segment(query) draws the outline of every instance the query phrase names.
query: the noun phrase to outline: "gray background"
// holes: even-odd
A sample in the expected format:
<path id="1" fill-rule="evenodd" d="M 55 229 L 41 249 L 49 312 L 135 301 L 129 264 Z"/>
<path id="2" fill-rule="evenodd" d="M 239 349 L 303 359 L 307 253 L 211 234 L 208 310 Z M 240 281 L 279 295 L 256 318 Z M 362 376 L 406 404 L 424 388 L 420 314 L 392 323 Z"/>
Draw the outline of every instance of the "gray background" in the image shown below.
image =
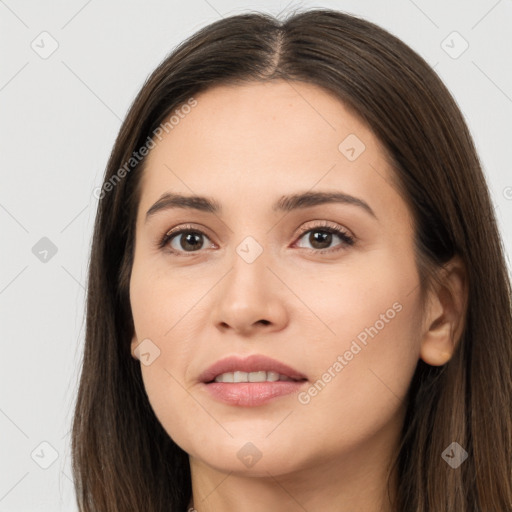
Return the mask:
<path id="1" fill-rule="evenodd" d="M 145 78 L 178 43 L 198 29 L 222 17 L 252 9 L 276 14 L 288 7 L 330 7 L 360 15 L 392 32 L 413 48 L 432 65 L 454 95 L 470 126 L 488 179 L 508 255 L 512 255 L 512 194 L 511 149 L 512 89 L 512 0 L 451 1 L 427 0 L 289 2 L 216 0 L 166 1 L 77 0 L 52 2 L 0 0 L 2 63 L 0 67 L 0 167 L 1 171 L 0 205 L 1 246 L 0 301 L 1 350 L 0 371 L 0 511 L 76 511 L 70 470 L 69 433 L 84 336 L 84 300 L 91 235 L 97 201 L 92 192 L 101 182 L 106 162 L 121 122 Z"/>

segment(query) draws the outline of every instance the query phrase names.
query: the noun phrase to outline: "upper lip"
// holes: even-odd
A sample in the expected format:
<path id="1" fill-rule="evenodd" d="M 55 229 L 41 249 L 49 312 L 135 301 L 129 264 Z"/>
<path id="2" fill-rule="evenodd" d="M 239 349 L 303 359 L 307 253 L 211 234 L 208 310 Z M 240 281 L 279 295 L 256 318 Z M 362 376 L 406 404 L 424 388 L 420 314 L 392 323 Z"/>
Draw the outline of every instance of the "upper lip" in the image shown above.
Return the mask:
<path id="1" fill-rule="evenodd" d="M 224 358 L 216 362 L 200 374 L 199 381 L 207 383 L 212 382 L 217 376 L 226 373 L 238 371 L 248 372 L 265 371 L 272 371 L 296 380 L 303 380 L 307 378 L 304 375 L 293 368 L 281 362 L 263 355 L 256 354 L 247 357 L 233 356 Z"/>

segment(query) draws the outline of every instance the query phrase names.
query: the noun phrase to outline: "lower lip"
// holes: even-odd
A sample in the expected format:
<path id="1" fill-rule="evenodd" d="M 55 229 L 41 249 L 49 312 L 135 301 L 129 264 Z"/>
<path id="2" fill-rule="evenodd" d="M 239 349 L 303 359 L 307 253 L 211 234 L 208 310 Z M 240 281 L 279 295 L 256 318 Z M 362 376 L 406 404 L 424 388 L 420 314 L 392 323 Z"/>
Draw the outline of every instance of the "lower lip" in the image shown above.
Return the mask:
<path id="1" fill-rule="evenodd" d="M 295 393 L 304 385 L 305 381 L 275 381 L 273 382 L 262 382 L 228 383 L 214 382 L 205 384 L 206 388 L 213 397 L 227 404 L 240 406 L 251 407 L 262 405 L 276 398 Z"/>

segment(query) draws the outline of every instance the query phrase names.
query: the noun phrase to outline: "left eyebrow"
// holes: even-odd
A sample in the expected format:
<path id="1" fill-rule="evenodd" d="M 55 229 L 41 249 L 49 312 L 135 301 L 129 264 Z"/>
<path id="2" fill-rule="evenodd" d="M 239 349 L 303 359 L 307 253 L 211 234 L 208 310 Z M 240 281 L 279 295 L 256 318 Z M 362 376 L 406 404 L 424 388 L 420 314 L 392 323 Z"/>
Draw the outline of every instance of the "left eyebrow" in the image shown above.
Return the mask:
<path id="1" fill-rule="evenodd" d="M 337 203 L 353 205 L 361 208 L 376 219 L 377 217 L 373 210 L 364 200 L 341 192 L 320 191 L 318 192 L 307 192 L 295 194 L 287 196 L 282 196 L 273 206 L 273 210 L 279 212 L 288 212 L 297 209 L 306 208 L 323 204 L 332 203 Z"/>
<path id="2" fill-rule="evenodd" d="M 377 217 L 372 209 L 366 202 L 361 199 L 341 192 L 323 191 L 312 192 L 308 191 L 291 195 L 283 196 L 276 201 L 272 206 L 272 210 L 276 212 L 289 212 L 297 209 L 301 209 L 329 203 L 337 203 L 353 205 L 361 208 L 376 219 Z M 189 196 L 173 193 L 164 193 L 149 209 L 146 214 L 146 221 L 153 215 L 160 211 L 176 208 L 187 209 L 191 209 L 208 213 L 219 214 L 222 212 L 222 207 L 216 200 L 204 196 L 188 195 Z"/>

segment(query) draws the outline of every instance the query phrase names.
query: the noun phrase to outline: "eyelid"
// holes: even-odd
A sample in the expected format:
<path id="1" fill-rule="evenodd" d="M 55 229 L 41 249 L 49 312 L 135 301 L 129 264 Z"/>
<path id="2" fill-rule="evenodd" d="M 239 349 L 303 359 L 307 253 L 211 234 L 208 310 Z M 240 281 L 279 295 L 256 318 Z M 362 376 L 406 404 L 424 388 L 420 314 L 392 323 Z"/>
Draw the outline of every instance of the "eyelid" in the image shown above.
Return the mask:
<path id="1" fill-rule="evenodd" d="M 300 237 L 305 233 L 314 229 L 320 230 L 323 228 L 330 229 L 341 232 L 351 238 L 356 238 L 351 231 L 337 223 L 329 221 L 321 220 L 313 220 L 301 226 L 296 236 L 296 237 Z M 311 225 L 310 223 L 316 223 Z"/>
<path id="2" fill-rule="evenodd" d="M 196 231 L 206 235 L 207 234 L 203 231 L 207 231 L 205 227 L 188 223 L 181 225 L 181 224 L 170 229 L 166 232 L 164 236 L 170 236 L 176 233 L 179 233 L 183 231 Z"/>

